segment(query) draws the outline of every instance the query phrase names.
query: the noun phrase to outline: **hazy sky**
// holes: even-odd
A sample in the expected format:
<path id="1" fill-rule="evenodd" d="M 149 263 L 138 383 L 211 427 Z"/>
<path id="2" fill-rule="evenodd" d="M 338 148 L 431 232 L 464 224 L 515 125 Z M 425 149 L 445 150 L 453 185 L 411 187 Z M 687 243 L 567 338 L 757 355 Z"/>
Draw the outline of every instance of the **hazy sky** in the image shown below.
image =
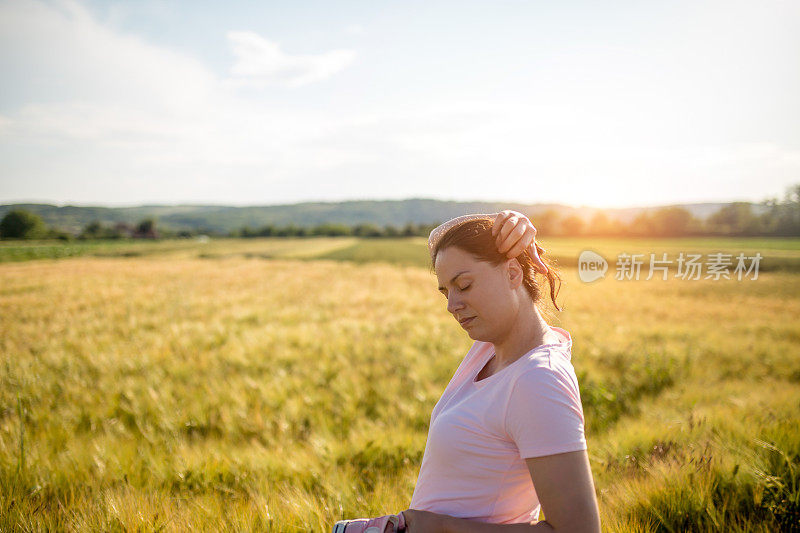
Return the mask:
<path id="1" fill-rule="evenodd" d="M 115 205 L 174 203 L 271 204 L 313 200 L 428 198 L 561 203 L 604 207 L 710 201 L 757 200 L 779 195 L 800 176 L 800 1 L 503 1 L 223 2 L 134 0 L 106 2 L 0 0 L 0 202 L 29 201 Z"/>

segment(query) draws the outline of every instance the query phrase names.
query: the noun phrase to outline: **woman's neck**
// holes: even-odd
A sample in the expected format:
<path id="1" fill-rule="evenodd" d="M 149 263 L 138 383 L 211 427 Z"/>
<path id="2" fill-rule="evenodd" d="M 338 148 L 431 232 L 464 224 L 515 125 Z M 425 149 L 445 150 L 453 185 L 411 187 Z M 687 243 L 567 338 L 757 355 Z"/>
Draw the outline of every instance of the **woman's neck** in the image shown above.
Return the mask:
<path id="1" fill-rule="evenodd" d="M 495 368 L 500 369 L 512 363 L 526 353 L 543 344 L 556 343 L 558 339 L 541 315 L 535 305 L 521 309 L 518 317 L 505 339 L 493 343 L 495 350 Z"/>

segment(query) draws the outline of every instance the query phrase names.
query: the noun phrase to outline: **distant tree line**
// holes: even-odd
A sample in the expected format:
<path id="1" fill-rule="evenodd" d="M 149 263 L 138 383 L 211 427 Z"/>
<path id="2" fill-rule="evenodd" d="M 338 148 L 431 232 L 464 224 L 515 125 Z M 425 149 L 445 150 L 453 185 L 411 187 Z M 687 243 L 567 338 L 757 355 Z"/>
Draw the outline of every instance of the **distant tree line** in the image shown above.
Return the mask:
<path id="1" fill-rule="evenodd" d="M 77 236 L 54 228 L 48 228 L 40 216 L 22 209 L 16 209 L 8 212 L 0 221 L 0 239 L 50 239 L 71 240 L 76 238 L 80 240 L 93 239 L 107 239 L 140 238 L 158 239 L 163 236 L 156 228 L 156 221 L 151 218 L 145 219 L 134 225 L 123 223 L 118 223 L 111 225 L 105 225 L 97 220 L 89 222 Z M 170 234 L 171 238 L 178 235 Z"/>
<path id="2" fill-rule="evenodd" d="M 705 219 L 699 219 L 682 207 L 665 207 L 642 212 L 629 222 L 623 222 L 599 212 L 588 221 L 576 215 L 562 217 L 557 211 L 549 210 L 532 218 L 540 235 L 566 236 L 655 237 L 708 236 L 800 236 L 800 204 L 796 203 L 791 209 L 782 203 L 760 214 L 756 214 L 748 202 L 735 202 L 725 206 Z"/>
<path id="3" fill-rule="evenodd" d="M 576 215 L 565 216 L 553 209 L 531 216 L 539 234 L 550 236 L 668 237 L 695 236 L 800 236 L 800 184 L 790 187 L 782 200 L 771 199 L 761 203 L 763 213 L 757 214 L 748 202 L 736 202 L 726 205 L 705 219 L 699 219 L 686 209 L 679 207 L 664 207 L 643 211 L 630 221 L 625 222 L 609 217 L 601 211 L 588 220 Z M 294 225 L 280 226 L 269 224 L 257 229 L 245 227 L 231 233 L 232 237 L 287 237 L 342 236 L 375 237 L 428 236 L 429 232 L 441 222 L 430 224 L 407 224 L 401 228 L 389 225 L 382 227 L 372 224 L 359 224 L 351 227 L 343 224 L 323 224 L 310 228 L 301 227 Z"/>
<path id="4" fill-rule="evenodd" d="M 39 216 L 24 210 L 19 209 L 10 211 L 6 214 L 0 222 L 0 237 L 7 239 L 33 239 L 56 238 L 60 235 L 55 235 L 53 231 L 48 228 L 44 222 Z"/>
<path id="5" fill-rule="evenodd" d="M 760 203 L 762 213 L 755 213 L 750 203 L 744 202 L 734 202 L 726 205 L 703 220 L 695 218 L 688 210 L 678 207 L 667 207 L 644 211 L 627 224 L 609 218 L 600 212 L 587 222 L 577 217 L 568 217 L 560 222 L 556 213 L 544 213 L 545 216 L 539 215 L 534 223 L 543 234 L 566 235 L 643 236 L 671 237 L 684 236 L 800 236 L 800 183 L 789 188 L 782 199 L 773 198 Z M 549 224 L 553 231 L 547 232 Z"/>
<path id="6" fill-rule="evenodd" d="M 136 238 L 157 239 L 162 236 L 156 228 L 156 221 L 151 218 L 147 218 L 134 225 L 120 222 L 110 225 L 105 225 L 101 222 L 97 220 L 93 221 L 86 225 L 78 236 L 78 239 L 111 239 Z"/>
<path id="7" fill-rule="evenodd" d="M 755 213 L 750 203 L 736 202 L 726 205 L 705 219 L 697 219 L 687 209 L 679 207 L 666 207 L 643 211 L 628 223 L 612 218 L 601 211 L 588 220 L 576 215 L 565 216 L 553 209 L 530 216 L 541 236 L 621 236 L 656 237 L 705 236 L 800 236 L 800 183 L 789 188 L 781 199 L 773 198 L 761 203 L 759 213 Z M 420 224 L 408 223 L 400 227 L 392 225 L 381 226 L 370 223 L 362 223 L 350 226 L 336 223 L 324 223 L 311 227 L 268 224 L 259 228 L 243 227 L 228 234 L 220 234 L 202 229 L 177 231 L 159 230 L 155 219 L 147 218 L 134 225 L 121 222 L 109 225 L 97 220 L 88 223 L 77 236 L 46 226 L 41 217 L 26 210 L 16 209 L 7 213 L 0 222 L 0 238 L 7 239 L 131 239 L 186 238 L 203 235 L 249 238 L 260 237 L 281 237 L 352 236 L 365 238 L 428 236 L 429 232 L 440 223 Z"/>
<path id="8" fill-rule="evenodd" d="M 409 223 L 399 228 L 393 225 L 380 226 L 370 223 L 362 223 L 351 226 L 343 224 L 324 223 L 308 228 L 292 224 L 284 226 L 269 224 L 256 229 L 248 227 L 244 227 L 239 230 L 230 233 L 230 236 L 247 238 L 260 237 L 306 237 L 327 236 L 332 237 L 349 236 L 373 238 L 380 237 L 404 237 L 423 236 L 427 237 L 431 230 L 439 224 L 417 224 Z"/>

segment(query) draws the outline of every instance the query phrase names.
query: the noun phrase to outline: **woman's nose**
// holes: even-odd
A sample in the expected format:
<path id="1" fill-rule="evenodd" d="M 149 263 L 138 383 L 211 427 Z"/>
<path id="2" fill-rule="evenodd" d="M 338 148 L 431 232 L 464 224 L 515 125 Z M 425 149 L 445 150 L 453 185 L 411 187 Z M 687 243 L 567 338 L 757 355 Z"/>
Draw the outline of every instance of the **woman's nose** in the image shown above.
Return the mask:
<path id="1" fill-rule="evenodd" d="M 448 298 L 447 310 L 452 314 L 459 310 L 463 307 L 460 297 L 452 293 Z"/>

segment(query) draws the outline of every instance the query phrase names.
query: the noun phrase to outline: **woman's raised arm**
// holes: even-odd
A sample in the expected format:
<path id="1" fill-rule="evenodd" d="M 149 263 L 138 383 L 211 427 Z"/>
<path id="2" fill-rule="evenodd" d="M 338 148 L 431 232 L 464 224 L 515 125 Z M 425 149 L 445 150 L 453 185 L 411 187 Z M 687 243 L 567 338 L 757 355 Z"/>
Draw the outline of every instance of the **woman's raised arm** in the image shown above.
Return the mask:
<path id="1" fill-rule="evenodd" d="M 496 238 L 498 249 L 501 253 L 506 253 L 507 257 L 514 258 L 521 254 L 526 248 L 530 248 L 530 252 L 537 271 L 542 274 L 546 274 L 548 269 L 539 256 L 535 241 L 536 229 L 531 222 L 524 214 L 510 210 L 504 210 L 497 214 L 491 231 Z"/>

